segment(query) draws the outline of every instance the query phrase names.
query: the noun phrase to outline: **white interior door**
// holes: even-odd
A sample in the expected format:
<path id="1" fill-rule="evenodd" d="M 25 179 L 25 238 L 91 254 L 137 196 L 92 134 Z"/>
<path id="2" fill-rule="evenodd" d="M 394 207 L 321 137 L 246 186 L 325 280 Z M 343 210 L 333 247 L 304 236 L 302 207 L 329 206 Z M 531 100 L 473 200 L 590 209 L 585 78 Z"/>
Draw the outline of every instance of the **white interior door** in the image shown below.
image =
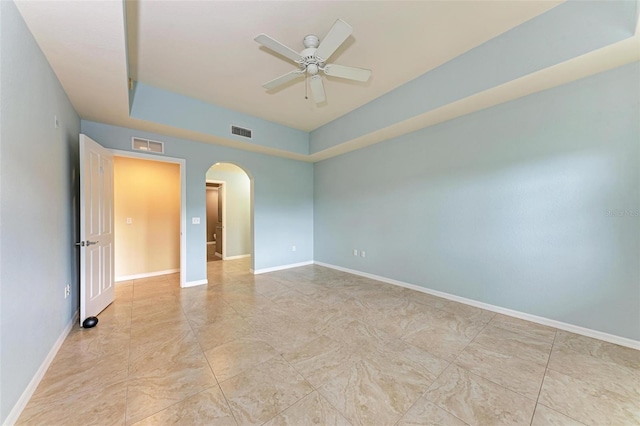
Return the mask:
<path id="1" fill-rule="evenodd" d="M 114 299 L 114 279 L 113 186 L 113 155 L 106 149 L 85 135 L 80 134 L 80 141 L 80 249 L 80 325 L 88 317 L 95 316 L 107 307 Z"/>

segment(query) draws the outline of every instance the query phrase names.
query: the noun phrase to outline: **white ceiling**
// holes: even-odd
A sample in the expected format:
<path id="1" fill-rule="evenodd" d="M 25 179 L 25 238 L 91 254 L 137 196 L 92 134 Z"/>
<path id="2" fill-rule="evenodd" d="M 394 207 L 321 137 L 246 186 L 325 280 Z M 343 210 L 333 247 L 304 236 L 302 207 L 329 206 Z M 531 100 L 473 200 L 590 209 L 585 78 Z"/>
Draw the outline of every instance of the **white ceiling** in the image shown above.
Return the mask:
<path id="1" fill-rule="evenodd" d="M 241 1 L 126 1 L 127 20 L 126 29 L 121 0 L 60 1 L 56 0 L 35 1 L 17 0 L 18 7 L 80 116 L 84 119 L 166 133 L 166 127 L 130 118 L 128 113 L 127 72 L 135 80 L 299 129 L 312 130 L 378 97 L 499 34 L 557 5 L 560 1 L 326 1 L 299 2 Z M 261 47 L 253 39 L 258 33 L 265 33 L 297 50 L 302 50 L 302 37 L 313 32 L 322 38 L 338 17 L 353 25 L 354 33 L 330 60 L 335 63 L 373 69 L 373 76 L 368 83 L 355 83 L 333 78 L 326 82 L 327 103 L 319 106 L 304 98 L 304 80 L 298 80 L 273 93 L 267 93 L 260 85 L 294 68 L 293 64 Z"/>
<path id="2" fill-rule="evenodd" d="M 318 161 L 522 96 L 559 85 L 640 59 L 640 24 L 635 36 L 522 77 L 453 103 L 311 155 L 304 155 L 130 117 L 127 84 L 129 76 L 144 83 L 282 124 L 308 131 L 341 116 L 500 34 L 558 5 L 562 0 L 458 1 L 287 1 L 146 1 L 138 2 L 115 0 L 16 0 L 18 8 L 81 118 L 89 120 L 182 138 L 223 145 L 306 161 Z M 322 38 L 338 17 L 353 25 L 354 33 L 330 60 L 335 63 L 373 69 L 373 78 L 365 84 L 333 79 L 326 81 L 327 103 L 318 107 L 310 100 L 305 101 L 302 79 L 274 93 L 266 93 L 261 84 L 293 69 L 294 65 L 260 46 L 252 38 L 263 32 L 296 49 L 301 49 L 304 35 L 314 33 Z"/>
<path id="3" fill-rule="evenodd" d="M 130 73 L 134 80 L 302 130 L 310 131 L 347 113 L 492 38 L 557 5 L 558 1 L 356 1 L 273 2 L 269 1 L 146 1 L 127 1 L 127 17 Z M 335 78 L 325 79 L 327 102 L 317 106 L 311 99 L 304 100 L 304 79 L 299 79 L 274 92 L 267 92 L 260 85 L 296 68 L 295 64 L 262 47 L 252 39 L 260 33 L 265 33 L 297 51 L 303 50 L 302 39 L 306 34 L 315 34 L 322 38 L 337 18 L 343 19 L 354 28 L 353 34 L 331 59 L 334 63 L 372 69 L 374 74 L 368 83 L 351 82 Z"/>

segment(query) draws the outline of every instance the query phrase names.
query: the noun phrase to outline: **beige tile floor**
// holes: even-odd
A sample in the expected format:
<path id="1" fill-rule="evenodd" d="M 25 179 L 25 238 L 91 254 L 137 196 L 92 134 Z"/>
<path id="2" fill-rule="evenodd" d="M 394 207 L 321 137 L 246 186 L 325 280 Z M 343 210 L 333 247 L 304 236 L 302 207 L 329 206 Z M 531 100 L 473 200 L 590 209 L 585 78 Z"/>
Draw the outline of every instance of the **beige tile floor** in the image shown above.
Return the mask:
<path id="1" fill-rule="evenodd" d="M 19 420 L 19 425 L 162 425 L 166 424 L 371 425 L 640 425 L 640 351 L 634 350 L 523 321 L 402 288 L 312 265 L 258 276 L 248 274 L 248 259 L 208 263 L 209 285 L 180 290 L 177 274 L 119 284 L 115 302 L 100 315 L 99 325 L 93 329 L 73 329 Z"/>

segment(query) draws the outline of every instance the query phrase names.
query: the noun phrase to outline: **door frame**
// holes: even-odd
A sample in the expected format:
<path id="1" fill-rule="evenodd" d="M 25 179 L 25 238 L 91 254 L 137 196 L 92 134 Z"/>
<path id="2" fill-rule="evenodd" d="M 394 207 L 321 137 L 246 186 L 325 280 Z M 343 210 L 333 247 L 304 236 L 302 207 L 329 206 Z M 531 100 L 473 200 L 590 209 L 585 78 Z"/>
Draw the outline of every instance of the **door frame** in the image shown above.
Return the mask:
<path id="1" fill-rule="evenodd" d="M 168 163 L 178 164 L 180 171 L 180 288 L 186 287 L 186 277 L 187 273 L 186 268 L 186 185 L 186 160 L 179 158 L 162 156 L 114 149 L 110 150 L 114 156 L 142 159 Z"/>
<path id="2" fill-rule="evenodd" d="M 207 182 L 208 183 L 215 183 L 220 185 L 218 190 L 221 190 L 223 206 L 222 207 L 222 243 L 221 250 L 222 260 L 227 260 L 226 251 L 227 236 L 226 233 L 227 229 L 226 228 L 227 207 L 226 196 L 226 181 L 214 180 L 210 179 L 206 179 L 205 186 Z"/>

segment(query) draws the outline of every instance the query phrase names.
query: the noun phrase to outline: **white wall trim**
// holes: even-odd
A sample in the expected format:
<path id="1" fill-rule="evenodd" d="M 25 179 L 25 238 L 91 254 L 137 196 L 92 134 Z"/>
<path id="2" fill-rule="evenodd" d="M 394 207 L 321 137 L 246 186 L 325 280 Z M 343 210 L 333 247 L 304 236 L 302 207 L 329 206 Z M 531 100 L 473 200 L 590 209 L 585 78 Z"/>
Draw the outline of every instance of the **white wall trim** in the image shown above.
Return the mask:
<path id="1" fill-rule="evenodd" d="M 117 282 L 139 279 L 151 277 L 158 276 L 180 272 L 180 269 L 171 269 L 169 270 L 159 271 L 132 275 L 116 277 L 114 281 Z"/>
<path id="2" fill-rule="evenodd" d="M 256 275 L 265 273 L 278 271 L 288 269 L 304 266 L 314 264 L 314 261 L 305 261 L 307 262 L 303 262 L 292 264 L 284 265 L 256 270 L 251 269 L 250 272 Z"/>
<path id="3" fill-rule="evenodd" d="M 181 286 L 183 288 L 193 287 L 195 286 L 204 285 L 208 284 L 208 279 L 203 279 L 201 280 L 200 280 L 185 282 L 185 285 Z"/>
<path id="4" fill-rule="evenodd" d="M 3 423 L 4 426 L 12 425 L 16 423 L 19 417 L 34 393 L 65 340 L 74 325 L 78 324 L 79 318 L 79 312 L 77 310 L 58 338 L 24 391 Z"/>
<path id="5" fill-rule="evenodd" d="M 321 262 L 314 261 L 314 264 L 349 273 L 414 290 L 483 309 L 547 326 L 589 337 L 627 347 L 640 350 L 640 341 L 635 340 L 559 321 L 493 305 L 439 291 L 368 273 L 355 270 Z"/>
<path id="6" fill-rule="evenodd" d="M 242 254 L 244 255 L 239 255 L 223 257 L 223 260 L 232 260 L 244 258 L 250 257 L 250 254 Z"/>

